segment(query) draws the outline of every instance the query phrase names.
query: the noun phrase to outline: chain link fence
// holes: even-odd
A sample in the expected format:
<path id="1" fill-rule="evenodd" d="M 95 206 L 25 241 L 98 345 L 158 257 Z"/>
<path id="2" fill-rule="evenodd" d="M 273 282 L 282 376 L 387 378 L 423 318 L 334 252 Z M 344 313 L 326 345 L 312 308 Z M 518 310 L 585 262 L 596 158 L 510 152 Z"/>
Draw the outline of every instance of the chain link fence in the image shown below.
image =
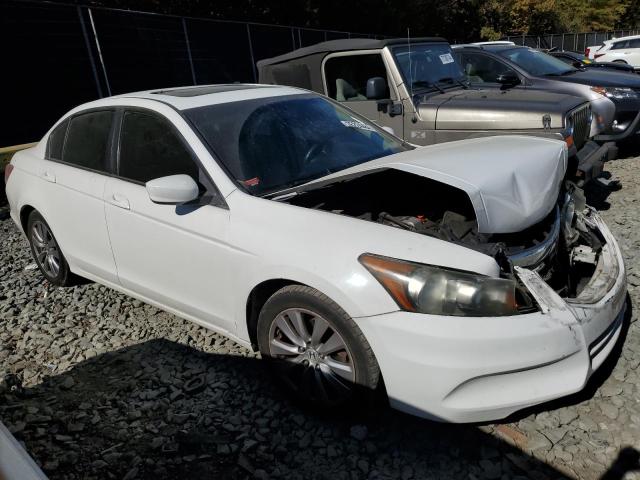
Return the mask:
<path id="1" fill-rule="evenodd" d="M 591 32 L 550 34 L 538 36 L 534 35 L 523 35 L 507 36 L 502 39 L 511 41 L 519 45 L 545 49 L 555 48 L 561 50 L 580 52 L 584 52 L 587 46 L 600 45 L 604 41 L 609 39 L 640 34 L 640 30 L 634 29 L 632 30 L 619 30 L 608 32 Z"/>
<path id="2" fill-rule="evenodd" d="M 256 61 L 327 40 L 343 38 L 384 38 L 380 35 L 184 17 L 81 6 L 20 0 L 0 0 L 0 29 L 3 39 L 0 43 L 0 58 L 4 88 L 0 90 L 1 114 L 0 147 L 38 140 L 58 118 L 75 105 L 101 97 L 139 90 L 201 84 L 257 81 Z"/>

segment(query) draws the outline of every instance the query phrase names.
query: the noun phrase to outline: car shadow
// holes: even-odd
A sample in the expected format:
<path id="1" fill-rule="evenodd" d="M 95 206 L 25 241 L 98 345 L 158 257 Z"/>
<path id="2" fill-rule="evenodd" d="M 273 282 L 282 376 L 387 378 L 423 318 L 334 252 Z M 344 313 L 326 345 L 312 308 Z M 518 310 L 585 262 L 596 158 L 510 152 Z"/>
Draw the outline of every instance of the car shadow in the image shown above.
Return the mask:
<path id="1" fill-rule="evenodd" d="M 594 180 L 587 183 L 583 188 L 583 189 L 587 204 L 599 211 L 609 210 L 611 206 L 608 200 L 608 198 L 614 190 L 608 187 L 596 180 Z M 603 172 L 605 178 L 607 178 L 609 172 Z M 624 188 L 623 184 L 622 188 Z"/>
<path id="2" fill-rule="evenodd" d="M 513 478 L 519 476 L 541 479 L 567 478 L 563 473 L 475 426 L 443 424 L 412 417 L 380 406 L 372 412 L 345 411 L 322 414 L 306 411 L 283 396 L 273 385 L 264 363 L 256 358 L 206 353 L 191 347 L 162 339 L 145 342 L 85 360 L 64 373 L 46 378 L 40 385 L 22 389 L 18 378 L 3 383 L 7 391 L 0 398 L 0 416 L 51 478 L 123 478 L 127 479 L 212 478 L 238 479 L 250 478 L 353 479 L 368 478 Z"/>
<path id="3" fill-rule="evenodd" d="M 608 469 L 600 478 L 600 480 L 622 480 L 627 473 L 638 472 L 640 471 L 640 451 L 639 451 L 632 447 L 625 447 L 619 451 L 617 458 Z"/>

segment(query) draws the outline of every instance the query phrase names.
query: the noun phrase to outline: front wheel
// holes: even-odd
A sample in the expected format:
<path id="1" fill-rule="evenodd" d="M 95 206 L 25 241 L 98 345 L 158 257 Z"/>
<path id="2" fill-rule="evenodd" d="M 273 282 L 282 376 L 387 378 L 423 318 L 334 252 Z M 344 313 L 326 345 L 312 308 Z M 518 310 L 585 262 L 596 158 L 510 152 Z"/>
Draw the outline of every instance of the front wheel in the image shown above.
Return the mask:
<path id="1" fill-rule="evenodd" d="M 355 323 L 337 304 L 315 289 L 300 285 L 292 285 L 283 288 L 270 297 L 261 310 L 258 321 L 258 344 L 262 355 L 269 363 L 277 378 L 287 391 L 309 406 L 325 409 L 342 406 L 364 397 L 373 399 L 380 379 L 380 371 L 372 350 L 362 332 Z"/>

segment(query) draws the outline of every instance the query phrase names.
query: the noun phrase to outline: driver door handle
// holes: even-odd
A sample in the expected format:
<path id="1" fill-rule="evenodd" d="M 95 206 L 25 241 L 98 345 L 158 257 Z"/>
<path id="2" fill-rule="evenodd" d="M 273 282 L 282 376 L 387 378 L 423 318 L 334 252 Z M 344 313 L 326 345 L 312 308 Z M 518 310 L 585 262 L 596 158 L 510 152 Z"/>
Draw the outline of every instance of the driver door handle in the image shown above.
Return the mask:
<path id="1" fill-rule="evenodd" d="M 124 195 L 116 193 L 113 193 L 110 197 L 109 202 L 113 205 L 120 208 L 128 210 L 130 209 L 130 205 L 129 201 Z"/>

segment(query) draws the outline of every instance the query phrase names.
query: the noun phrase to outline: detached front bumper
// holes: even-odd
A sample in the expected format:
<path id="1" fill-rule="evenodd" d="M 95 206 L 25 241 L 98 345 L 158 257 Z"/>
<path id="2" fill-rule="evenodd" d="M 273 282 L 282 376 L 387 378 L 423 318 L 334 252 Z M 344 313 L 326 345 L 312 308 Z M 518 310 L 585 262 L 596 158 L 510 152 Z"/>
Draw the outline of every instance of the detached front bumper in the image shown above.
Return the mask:
<path id="1" fill-rule="evenodd" d="M 612 350 L 621 332 L 626 303 L 626 279 L 624 265 L 619 247 L 605 224 L 594 213 L 594 220 L 606 240 L 610 253 L 603 257 L 603 272 L 617 271 L 612 285 L 598 301 L 589 304 L 563 300 L 533 271 L 518 268 L 518 275 L 540 304 L 541 312 L 507 317 L 450 317 L 400 312 L 356 319 L 372 347 L 380 366 L 391 405 L 408 413 L 441 421 L 474 422 L 501 419 L 518 410 L 579 391 Z M 595 274 L 589 285 L 597 288 L 602 279 Z"/>

